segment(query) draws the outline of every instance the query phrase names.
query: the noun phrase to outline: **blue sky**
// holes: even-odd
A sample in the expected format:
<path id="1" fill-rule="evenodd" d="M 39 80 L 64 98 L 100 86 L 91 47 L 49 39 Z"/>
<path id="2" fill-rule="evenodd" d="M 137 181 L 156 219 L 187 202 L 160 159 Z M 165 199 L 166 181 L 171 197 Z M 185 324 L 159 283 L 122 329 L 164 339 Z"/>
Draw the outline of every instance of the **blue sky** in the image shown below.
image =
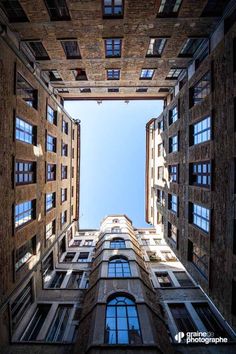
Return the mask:
<path id="1" fill-rule="evenodd" d="M 96 101 L 69 101 L 65 102 L 65 108 L 72 117 L 81 120 L 81 169 L 80 192 L 80 228 L 98 228 L 103 217 L 110 214 L 126 214 L 133 222 L 134 226 L 139 227 L 143 227 L 147 226 L 145 219 L 145 126 L 147 121 L 161 113 L 163 105 L 162 101 L 143 101 L 131 101 L 127 104 L 123 101 L 104 101 L 99 106 Z"/>

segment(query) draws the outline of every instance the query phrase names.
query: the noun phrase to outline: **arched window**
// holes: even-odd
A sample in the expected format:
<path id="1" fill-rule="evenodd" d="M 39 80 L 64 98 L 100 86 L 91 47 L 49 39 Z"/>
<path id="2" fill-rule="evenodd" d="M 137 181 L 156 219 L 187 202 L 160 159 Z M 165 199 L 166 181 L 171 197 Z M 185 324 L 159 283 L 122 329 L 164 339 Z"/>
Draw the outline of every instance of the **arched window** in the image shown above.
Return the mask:
<path id="1" fill-rule="evenodd" d="M 107 302 L 106 312 L 105 335 L 105 343 L 110 344 L 142 344 L 141 334 L 139 322 L 136 305 L 134 301 L 129 298 L 125 296 L 121 296 L 117 295 L 116 297 Z"/>
<path id="2" fill-rule="evenodd" d="M 130 277 L 131 275 L 130 267 L 129 264 L 128 260 L 122 257 L 115 257 L 110 260 L 108 264 L 108 277 Z"/>
<path id="3" fill-rule="evenodd" d="M 125 242 L 123 238 L 113 238 L 110 242 L 110 248 L 114 249 L 121 248 L 126 248 Z"/>
<path id="4" fill-rule="evenodd" d="M 120 227 L 116 226 L 114 227 L 112 227 L 111 230 L 112 233 L 121 233 L 121 231 Z"/>

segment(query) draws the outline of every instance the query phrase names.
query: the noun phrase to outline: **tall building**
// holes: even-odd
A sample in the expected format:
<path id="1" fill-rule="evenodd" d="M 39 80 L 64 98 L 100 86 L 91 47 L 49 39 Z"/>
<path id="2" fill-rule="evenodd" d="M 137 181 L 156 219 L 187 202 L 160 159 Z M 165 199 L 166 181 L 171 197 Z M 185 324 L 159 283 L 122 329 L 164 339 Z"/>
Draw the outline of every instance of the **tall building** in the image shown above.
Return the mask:
<path id="1" fill-rule="evenodd" d="M 31 314 L 27 311 L 34 306 L 42 291 L 42 273 L 51 270 L 55 263 L 57 255 L 58 241 L 61 236 L 67 234 L 73 236 L 77 226 L 79 207 L 79 178 L 80 134 L 79 123 L 68 115 L 61 104 L 59 99 L 42 81 L 34 70 L 26 64 L 20 53 L 0 38 L 0 71 L 1 93 L 0 146 L 1 144 L 0 159 L 1 172 L 0 179 L 1 200 L 0 217 L 1 223 L 0 262 L 1 266 L 0 307 L 0 353 L 5 352 L 5 347 L 17 337 L 21 320 Z M 40 305 L 36 312 L 37 316 L 44 316 L 49 309 L 49 305 Z M 51 307 L 51 315 L 55 314 L 59 316 L 64 306 L 58 303 L 58 307 Z M 41 267 L 42 260 L 48 253 L 51 258 Z M 6 352 L 12 352 L 9 347 Z"/>
<path id="2" fill-rule="evenodd" d="M 235 157 L 235 110 L 236 106 L 235 91 L 235 69 L 236 57 L 235 34 L 235 11 L 222 18 L 206 42 L 199 43 L 199 39 L 189 39 L 179 54 L 191 57 L 186 71 L 180 75 L 172 92 L 166 99 L 163 113 L 157 118 L 150 119 L 146 127 L 147 154 L 146 177 L 146 220 L 153 225 L 162 225 L 165 239 L 180 260 L 192 276 L 202 287 L 214 302 L 232 326 L 236 327 L 236 301 L 235 264 L 236 260 L 235 215 L 235 178 L 236 174 Z"/>
<path id="3" fill-rule="evenodd" d="M 40 353 L 138 353 L 142 352 L 149 353 L 189 353 L 188 337 L 182 337 L 182 332 L 214 332 L 213 338 L 221 338 L 220 353 L 234 353 L 235 348 L 233 344 L 235 334 L 219 312 L 178 260 L 164 240 L 161 228 L 136 229 L 126 215 L 111 215 L 103 219 L 99 230 L 79 230 L 73 234 L 70 230 L 59 237 L 58 242 L 42 259 L 39 267 L 34 270 L 14 293 L 10 300 L 8 314 L 10 318 L 5 314 L 1 316 L 1 349 L 3 353 Z M 205 352 L 206 344 L 192 342 L 191 353 L 215 353 L 216 344 L 208 344 Z M 11 326 L 11 344 L 8 343 L 7 327 Z"/>

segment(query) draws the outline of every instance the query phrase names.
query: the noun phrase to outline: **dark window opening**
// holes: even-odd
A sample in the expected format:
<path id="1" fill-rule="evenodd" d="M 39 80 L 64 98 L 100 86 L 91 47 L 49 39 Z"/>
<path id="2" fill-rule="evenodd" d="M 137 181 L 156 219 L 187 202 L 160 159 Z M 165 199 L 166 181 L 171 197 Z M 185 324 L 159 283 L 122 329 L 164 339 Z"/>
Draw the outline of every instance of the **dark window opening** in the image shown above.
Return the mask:
<path id="1" fill-rule="evenodd" d="M 66 1 L 64 0 L 45 0 L 45 3 L 48 10 L 51 21 L 66 21 L 71 19 L 70 16 L 67 6 Z"/>
<path id="2" fill-rule="evenodd" d="M 184 303 L 178 303 L 172 304 L 174 303 L 169 303 L 168 306 L 170 310 L 177 328 L 180 332 L 185 332 L 183 333 L 190 332 L 196 332 L 197 329 Z"/>
<path id="3" fill-rule="evenodd" d="M 42 43 L 43 42 L 37 41 L 29 41 L 27 42 L 30 49 L 36 60 L 50 60 L 50 57 L 49 57 L 47 52 Z"/>
<path id="4" fill-rule="evenodd" d="M 76 40 L 61 40 L 61 44 L 64 50 L 67 59 L 81 59 L 81 55 L 78 44 Z"/>
<path id="5" fill-rule="evenodd" d="M 16 88 L 16 95 L 22 99 L 27 103 L 27 105 L 36 109 L 37 109 L 38 102 L 38 91 L 31 86 L 19 73 L 17 73 Z"/>
<path id="6" fill-rule="evenodd" d="M 19 1 L 17 0 L 6 0 L 8 1 L 3 0 L 0 2 L 0 6 L 8 18 L 9 22 L 27 22 L 29 21 Z"/>
<path id="7" fill-rule="evenodd" d="M 74 76 L 76 81 L 86 81 L 87 79 L 86 71 L 82 69 L 78 68 L 79 69 L 74 69 L 73 72 Z"/>

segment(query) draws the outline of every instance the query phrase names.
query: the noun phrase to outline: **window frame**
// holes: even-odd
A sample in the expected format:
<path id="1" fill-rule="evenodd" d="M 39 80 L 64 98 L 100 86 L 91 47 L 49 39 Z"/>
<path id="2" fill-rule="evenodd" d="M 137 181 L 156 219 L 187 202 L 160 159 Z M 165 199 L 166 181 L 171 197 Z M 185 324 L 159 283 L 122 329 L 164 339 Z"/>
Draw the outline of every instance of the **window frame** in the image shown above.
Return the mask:
<path id="1" fill-rule="evenodd" d="M 204 161 L 198 161 L 190 163 L 189 170 L 189 183 L 190 185 L 199 187 L 204 188 L 211 189 L 212 183 L 212 162 L 211 160 L 208 160 Z M 206 165 L 206 172 L 203 171 L 203 166 Z M 206 179 L 207 183 L 203 183 L 204 176 Z M 198 166 L 201 166 L 201 171 L 198 170 Z M 200 183 L 198 183 L 198 182 L 200 178 Z M 210 170 L 209 168 L 210 165 Z"/>
<path id="2" fill-rule="evenodd" d="M 26 185 L 31 184 L 35 184 L 37 179 L 37 165 L 36 161 L 32 161 L 16 159 L 14 162 L 14 182 L 15 186 Z M 16 165 L 23 164 L 23 170 L 18 169 Z M 23 175 L 23 180 L 22 182 L 16 181 L 18 180 L 20 175 Z M 25 181 L 25 175 L 29 176 L 28 177 L 28 181 Z M 28 165 L 27 169 L 25 169 L 25 164 L 27 164 Z M 32 170 L 31 171 L 29 165 L 33 165 L 31 166 Z M 30 175 L 31 177 L 31 178 L 29 177 Z"/>
<path id="3" fill-rule="evenodd" d="M 103 0 L 102 4 L 102 8 L 103 18 L 106 19 L 118 19 L 123 18 L 124 14 L 124 0 L 121 0 L 121 13 L 116 14 L 114 10 L 115 10 L 116 7 L 120 7 L 119 5 L 115 5 L 115 1 L 117 0 L 111 0 L 111 4 L 110 6 L 108 5 L 106 6 L 105 4 L 105 0 Z M 107 7 L 111 7 L 111 13 L 106 13 L 105 8 Z"/>
<path id="4" fill-rule="evenodd" d="M 37 135 L 37 127 L 34 125 L 33 125 L 26 120 L 18 116 L 16 116 L 15 119 L 15 138 L 16 140 L 22 142 L 20 143 L 25 143 L 31 145 L 36 145 Z M 24 139 L 20 139 L 20 134 L 24 134 Z M 25 135 L 30 137 L 29 138 L 27 142 L 27 140 L 25 137 Z M 20 122 L 18 127 L 17 121 L 22 121 Z M 24 127 L 24 128 L 21 129 L 22 123 Z M 26 131 L 30 129 L 30 131 Z M 28 127 L 28 129 L 25 128 Z"/>
<path id="5" fill-rule="evenodd" d="M 71 19 L 70 13 L 66 2 L 67 1 L 63 0 L 64 2 L 63 6 L 64 12 L 66 9 L 67 14 L 62 15 L 64 16 L 59 17 L 58 14 L 60 14 L 61 11 L 62 13 L 62 8 L 58 6 L 58 2 L 54 0 L 54 7 L 52 7 L 48 4 L 47 0 L 44 0 L 45 6 L 48 12 L 49 18 L 50 16 L 50 21 L 70 21 Z M 56 15 L 52 13 L 52 10 L 57 12 L 57 16 L 54 16 Z"/>
<path id="6" fill-rule="evenodd" d="M 118 37 L 115 37 L 111 38 L 104 38 L 105 56 L 107 58 L 121 58 L 122 52 L 122 38 Z M 115 54 L 116 50 L 118 54 Z M 107 43 L 110 41 L 111 41 L 111 43 Z M 117 43 L 114 42 L 118 41 L 117 42 Z M 111 49 L 108 48 L 111 47 Z M 118 49 L 115 48 L 118 47 Z"/>
<path id="7" fill-rule="evenodd" d="M 14 229 L 17 230 L 25 226 L 34 220 L 36 215 L 36 200 L 34 199 L 30 200 L 27 200 L 20 203 L 14 205 Z M 23 215 L 27 212 L 31 212 L 30 213 L 29 215 L 27 213 L 27 216 L 30 216 L 30 217 L 31 218 L 26 221 L 19 224 L 19 221 L 17 225 L 16 224 L 16 219 L 18 215 Z M 26 203 L 30 203 L 30 208 L 25 210 L 23 208 L 23 212 L 16 214 L 16 208 L 21 205 Z M 21 220 L 20 218 L 19 220 Z"/>

